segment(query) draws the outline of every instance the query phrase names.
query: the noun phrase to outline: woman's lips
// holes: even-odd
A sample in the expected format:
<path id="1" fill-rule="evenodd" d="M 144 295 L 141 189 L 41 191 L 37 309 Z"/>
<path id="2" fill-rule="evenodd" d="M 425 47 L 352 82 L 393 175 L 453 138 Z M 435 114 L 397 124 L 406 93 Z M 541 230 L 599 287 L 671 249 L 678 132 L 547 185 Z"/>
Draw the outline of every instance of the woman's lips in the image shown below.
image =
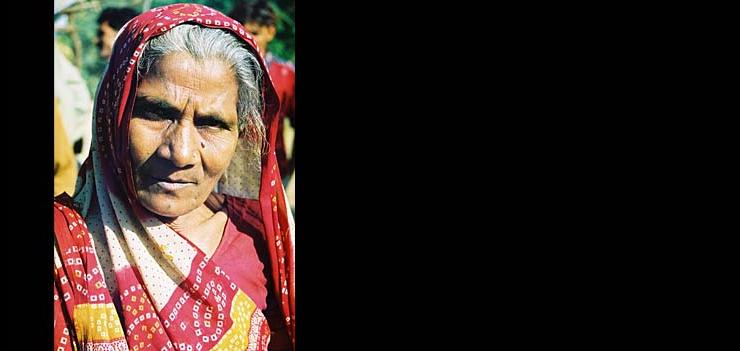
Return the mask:
<path id="1" fill-rule="evenodd" d="M 155 181 L 155 184 L 163 189 L 172 191 L 180 189 L 189 186 L 196 184 L 193 182 L 182 180 L 175 180 L 167 178 L 163 179 L 162 178 L 152 177 Z"/>
<path id="2" fill-rule="evenodd" d="M 163 181 L 159 181 L 155 184 L 164 189 L 172 191 L 180 189 L 194 184 L 192 183 L 183 183 L 177 182 Z"/>

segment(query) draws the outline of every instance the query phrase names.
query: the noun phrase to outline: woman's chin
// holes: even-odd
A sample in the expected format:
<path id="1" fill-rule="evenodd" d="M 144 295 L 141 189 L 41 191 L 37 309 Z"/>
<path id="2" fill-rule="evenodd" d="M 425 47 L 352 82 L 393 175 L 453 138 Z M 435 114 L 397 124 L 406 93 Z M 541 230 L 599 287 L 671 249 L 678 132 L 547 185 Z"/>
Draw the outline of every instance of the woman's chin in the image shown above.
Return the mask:
<path id="1" fill-rule="evenodd" d="M 164 219 L 174 219 L 190 212 L 193 209 L 184 209 L 173 206 L 171 201 L 160 203 L 155 202 L 141 201 L 141 205 L 147 210 L 153 214 Z"/>

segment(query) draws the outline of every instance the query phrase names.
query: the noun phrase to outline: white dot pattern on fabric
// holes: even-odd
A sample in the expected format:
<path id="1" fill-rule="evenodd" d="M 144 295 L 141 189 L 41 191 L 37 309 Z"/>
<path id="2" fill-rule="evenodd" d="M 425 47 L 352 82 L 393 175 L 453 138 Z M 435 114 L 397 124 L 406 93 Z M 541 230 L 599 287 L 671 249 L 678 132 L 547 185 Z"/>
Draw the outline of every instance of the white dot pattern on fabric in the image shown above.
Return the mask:
<path id="1" fill-rule="evenodd" d="M 259 195 L 261 176 L 261 164 L 260 157 L 261 151 L 259 148 L 252 145 L 242 137 L 237 145 L 234 157 L 218 184 L 218 192 L 222 194 L 238 197 L 252 199 L 257 199 Z"/>
<path id="2" fill-rule="evenodd" d="M 134 263 L 141 274 L 145 276 L 145 283 L 151 295 L 154 305 L 159 309 L 166 303 L 173 292 L 177 289 L 177 285 L 183 280 L 190 268 L 190 261 L 195 255 L 195 250 L 183 239 L 159 221 L 158 225 L 149 222 L 147 229 L 151 228 L 154 232 L 147 232 L 129 211 L 124 201 L 113 194 L 105 192 L 98 192 L 98 201 L 103 228 L 108 245 L 112 262 L 115 270 L 120 271 Z M 172 249 L 181 251 L 175 254 L 174 266 L 178 271 L 169 271 L 172 266 L 158 264 L 148 252 L 161 252 L 162 248 L 168 246 Z M 99 167 L 101 160 L 93 153 L 93 169 L 97 168 L 98 175 L 103 173 Z M 95 178 L 98 187 L 105 189 L 102 179 Z M 164 238 L 165 243 L 153 243 L 152 238 Z M 169 235 L 162 233 L 169 229 Z M 138 232 L 150 234 L 140 235 Z M 172 276 L 178 279 L 173 281 Z"/>
<path id="3" fill-rule="evenodd" d="M 110 251 L 113 246 L 115 253 L 120 254 L 120 244 L 116 238 L 109 240 L 101 233 L 104 233 L 102 222 L 96 209 L 92 209 L 87 219 L 90 223 L 89 230 L 91 234 L 92 240 L 101 269 L 111 296 L 117 296 L 117 285 L 115 277 L 115 271 L 129 266 L 118 258 L 117 262 L 122 266 L 116 269 Z"/>

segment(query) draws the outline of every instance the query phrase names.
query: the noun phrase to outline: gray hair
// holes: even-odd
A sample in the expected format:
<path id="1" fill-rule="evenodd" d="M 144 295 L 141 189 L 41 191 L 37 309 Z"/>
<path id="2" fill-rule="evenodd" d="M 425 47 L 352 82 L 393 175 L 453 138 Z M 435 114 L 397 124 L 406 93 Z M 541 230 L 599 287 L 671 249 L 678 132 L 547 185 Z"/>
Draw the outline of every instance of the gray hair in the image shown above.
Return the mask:
<path id="1" fill-rule="evenodd" d="M 265 127 L 262 121 L 261 114 L 262 105 L 260 84 L 262 77 L 262 72 L 258 60 L 247 48 L 247 44 L 241 42 L 233 35 L 223 30 L 198 26 L 190 24 L 182 24 L 171 29 L 167 32 L 148 41 L 143 49 L 142 54 L 137 66 L 137 72 L 140 77 L 145 76 L 156 62 L 167 54 L 181 52 L 187 53 L 197 60 L 202 60 L 208 58 L 216 58 L 221 59 L 230 66 L 235 74 L 238 85 L 238 99 L 237 103 L 238 127 L 240 135 L 246 131 L 247 137 L 258 145 L 265 143 Z"/>

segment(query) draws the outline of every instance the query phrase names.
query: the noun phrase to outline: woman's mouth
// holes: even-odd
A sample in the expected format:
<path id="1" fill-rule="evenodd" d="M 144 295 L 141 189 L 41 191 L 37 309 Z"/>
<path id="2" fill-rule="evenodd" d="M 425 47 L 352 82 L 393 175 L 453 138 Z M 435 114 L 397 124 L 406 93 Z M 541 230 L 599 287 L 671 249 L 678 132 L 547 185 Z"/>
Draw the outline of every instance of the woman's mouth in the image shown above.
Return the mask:
<path id="1" fill-rule="evenodd" d="M 156 185 L 165 190 L 172 191 L 181 189 L 196 184 L 193 182 L 181 180 L 175 180 L 167 178 L 164 179 L 153 177 Z"/>

